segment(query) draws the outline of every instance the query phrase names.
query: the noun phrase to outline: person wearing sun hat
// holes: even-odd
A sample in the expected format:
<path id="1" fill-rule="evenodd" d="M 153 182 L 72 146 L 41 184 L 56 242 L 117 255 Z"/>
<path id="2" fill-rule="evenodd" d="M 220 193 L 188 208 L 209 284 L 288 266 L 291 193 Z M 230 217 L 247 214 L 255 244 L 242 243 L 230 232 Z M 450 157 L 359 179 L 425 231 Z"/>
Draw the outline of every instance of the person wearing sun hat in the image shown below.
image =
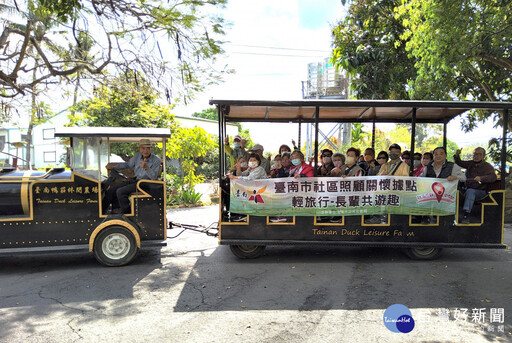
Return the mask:
<path id="1" fill-rule="evenodd" d="M 112 209 L 120 208 L 121 213 L 130 213 L 130 207 L 129 194 L 136 192 L 136 183 L 140 180 L 155 180 L 159 177 L 161 161 L 159 157 L 151 153 L 152 145 L 149 139 L 141 139 L 139 142 L 139 151 L 127 162 L 114 165 L 110 163 L 106 165 L 107 170 L 116 169 L 114 170 L 130 169 L 134 169 L 134 178 L 128 180 L 124 182 L 109 188 L 105 193 L 105 196 L 102 202 L 103 211 L 105 214 L 110 204 L 112 204 Z"/>
<path id="2" fill-rule="evenodd" d="M 245 149 L 246 140 L 239 135 L 235 135 L 233 139 L 233 148 L 229 144 L 229 136 L 226 136 L 224 144 L 224 149 L 226 153 L 230 155 L 230 168 L 233 168 L 240 158 L 244 158 L 247 161 L 249 158 L 249 153 Z"/>

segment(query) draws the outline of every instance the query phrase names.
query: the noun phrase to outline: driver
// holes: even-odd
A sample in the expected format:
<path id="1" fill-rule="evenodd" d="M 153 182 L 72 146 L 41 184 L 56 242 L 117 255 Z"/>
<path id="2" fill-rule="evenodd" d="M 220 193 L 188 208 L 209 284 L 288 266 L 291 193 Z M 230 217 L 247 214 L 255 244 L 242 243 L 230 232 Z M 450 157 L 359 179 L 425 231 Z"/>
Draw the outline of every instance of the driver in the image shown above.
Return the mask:
<path id="1" fill-rule="evenodd" d="M 129 194 L 136 192 L 136 183 L 140 180 L 156 180 L 159 176 L 161 160 L 155 155 L 151 153 L 152 146 L 149 139 L 141 139 L 139 142 L 139 152 L 134 155 L 128 162 L 122 163 L 115 165 L 111 163 L 106 165 L 106 169 L 109 170 L 134 169 L 134 178 L 128 180 L 124 182 L 109 188 L 106 192 L 102 203 L 103 213 L 105 213 L 111 203 L 112 205 L 112 210 L 120 207 L 120 213 L 130 213 L 130 207 Z"/>

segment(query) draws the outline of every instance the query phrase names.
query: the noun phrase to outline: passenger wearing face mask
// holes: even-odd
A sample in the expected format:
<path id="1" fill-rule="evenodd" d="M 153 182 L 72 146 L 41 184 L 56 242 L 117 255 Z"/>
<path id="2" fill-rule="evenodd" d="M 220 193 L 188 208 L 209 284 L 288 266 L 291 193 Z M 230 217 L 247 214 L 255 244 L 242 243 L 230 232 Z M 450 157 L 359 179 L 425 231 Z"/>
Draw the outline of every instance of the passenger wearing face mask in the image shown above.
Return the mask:
<path id="1" fill-rule="evenodd" d="M 409 165 L 400 160 L 401 154 L 401 147 L 396 143 L 389 146 L 389 157 L 390 161 L 386 162 L 385 164 L 381 165 L 378 175 L 409 176 Z"/>
<path id="2" fill-rule="evenodd" d="M 364 170 L 357 164 L 360 154 L 360 150 L 356 148 L 352 147 L 347 150 L 345 164 L 341 169 L 341 177 L 345 178 L 346 177 L 355 177 L 364 176 Z"/>
<path id="3" fill-rule="evenodd" d="M 324 149 L 321 153 L 322 165 L 317 168 L 317 176 L 328 176 L 333 168 L 334 168 L 334 165 L 332 159 L 333 152 L 332 151 L 328 149 Z"/>
<path id="4" fill-rule="evenodd" d="M 328 176 L 333 177 L 337 177 L 341 176 L 341 168 L 344 166 L 345 162 L 345 157 L 343 154 L 339 153 L 335 153 L 332 157 L 334 167 L 330 172 Z"/>
<path id="5" fill-rule="evenodd" d="M 239 166 L 242 172 L 248 169 L 248 164 L 246 159 L 244 158 L 246 157 L 240 157 L 235 165 L 230 169 L 230 173 L 237 175 L 237 170 Z"/>
<path id="6" fill-rule="evenodd" d="M 245 148 L 246 140 L 241 137 L 240 135 L 236 135 L 233 139 L 233 148 L 229 144 L 229 136 L 226 136 L 224 144 L 224 148 L 227 154 L 231 155 L 230 156 L 231 168 L 237 163 L 239 158 L 244 157 L 247 161 L 249 155 Z"/>
<path id="7" fill-rule="evenodd" d="M 424 169 L 424 167 L 422 164 L 422 154 L 420 153 L 414 153 L 413 158 L 413 176 L 418 177 L 420 176 Z"/>
<path id="8" fill-rule="evenodd" d="M 358 165 L 365 171 L 365 175 L 368 176 L 373 176 L 377 175 L 379 168 L 380 168 L 378 163 L 375 159 L 375 150 L 372 148 L 366 148 L 364 154 L 364 161 L 359 163 Z"/>
<path id="9" fill-rule="evenodd" d="M 290 171 L 290 177 L 298 178 L 303 177 L 313 177 L 314 175 L 314 169 L 305 162 L 303 153 L 297 150 L 296 149 L 291 155 L 292 160 L 291 161 L 293 166 Z"/>
<path id="10" fill-rule="evenodd" d="M 230 174 L 229 177 L 231 179 L 254 180 L 259 179 L 266 179 L 267 175 L 264 169 L 260 166 L 261 162 L 260 155 L 253 153 L 249 156 L 248 169 L 242 172 L 241 168 L 237 166 L 237 176 Z"/>

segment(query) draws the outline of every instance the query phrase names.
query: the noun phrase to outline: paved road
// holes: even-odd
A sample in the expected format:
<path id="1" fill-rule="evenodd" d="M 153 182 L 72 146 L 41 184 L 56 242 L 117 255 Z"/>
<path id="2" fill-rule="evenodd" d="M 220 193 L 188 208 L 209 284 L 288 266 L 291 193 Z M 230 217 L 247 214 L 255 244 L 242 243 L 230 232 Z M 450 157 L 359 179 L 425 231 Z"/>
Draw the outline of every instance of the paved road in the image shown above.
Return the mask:
<path id="1" fill-rule="evenodd" d="M 171 241 L 160 253 L 153 251 L 143 252 L 132 265 L 119 268 L 103 268 L 89 255 L 28 255 L 13 257 L 0 257 L 0 342 L 310 342 L 512 342 L 512 250 L 449 249 L 436 261 L 421 262 L 410 260 L 394 249 L 271 247 L 261 259 L 245 261 L 236 259 L 226 246 L 218 246 L 215 238 L 188 232 Z M 383 314 L 387 307 L 398 302 L 409 307 L 416 322 L 414 330 L 408 334 L 392 333 L 383 326 Z M 217 207 L 211 207 L 173 211 L 169 216 L 176 222 L 207 224 L 216 220 Z M 485 309 L 485 317 L 481 325 L 471 323 L 473 309 Z M 498 309 L 494 319 L 500 321 L 499 311 L 504 310 L 504 323 L 490 323 L 490 308 Z M 467 322 L 453 318 L 461 308 L 468 308 Z M 506 243 L 512 246 L 512 228 L 509 224 L 506 230 Z"/>

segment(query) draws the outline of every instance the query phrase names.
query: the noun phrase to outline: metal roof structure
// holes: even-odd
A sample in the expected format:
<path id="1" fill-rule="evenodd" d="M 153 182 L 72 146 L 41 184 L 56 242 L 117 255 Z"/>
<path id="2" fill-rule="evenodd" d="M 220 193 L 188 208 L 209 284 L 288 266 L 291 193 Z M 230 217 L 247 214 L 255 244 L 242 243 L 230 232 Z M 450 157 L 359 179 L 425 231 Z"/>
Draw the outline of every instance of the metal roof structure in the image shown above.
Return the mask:
<path id="1" fill-rule="evenodd" d="M 260 100 L 230 100 L 210 99 L 210 105 L 217 105 L 226 121 L 253 121 L 286 122 L 290 121 L 311 122 L 316 121 L 316 113 L 318 109 L 318 122 L 410 122 L 414 110 L 417 123 L 444 123 L 465 112 L 472 109 L 479 109 L 491 111 L 499 111 L 512 108 L 512 102 L 482 102 L 460 101 L 426 101 L 404 100 L 363 100 L 325 99 L 280 101 L 272 100 L 268 101 Z"/>

